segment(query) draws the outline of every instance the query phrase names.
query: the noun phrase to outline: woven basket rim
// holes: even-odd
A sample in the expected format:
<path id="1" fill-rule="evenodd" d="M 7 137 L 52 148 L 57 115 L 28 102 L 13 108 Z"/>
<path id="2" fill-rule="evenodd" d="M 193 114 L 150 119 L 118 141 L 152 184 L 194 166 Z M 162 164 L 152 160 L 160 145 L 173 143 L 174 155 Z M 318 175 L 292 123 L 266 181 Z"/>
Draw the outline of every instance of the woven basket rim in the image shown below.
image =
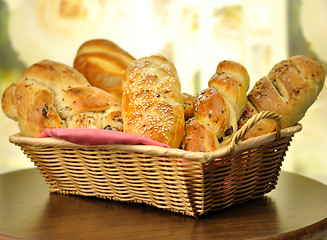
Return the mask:
<path id="1" fill-rule="evenodd" d="M 42 138 L 25 137 L 19 132 L 8 137 L 10 142 L 20 147 L 38 168 L 49 185 L 50 192 L 87 196 L 93 196 L 115 200 L 131 202 L 142 202 L 159 208 L 182 213 L 196 217 L 211 211 L 215 211 L 259 197 L 269 192 L 275 188 L 283 159 L 294 134 L 302 129 L 301 123 L 281 130 L 281 116 L 271 112 L 261 112 L 249 119 L 233 136 L 229 145 L 211 152 L 194 152 L 178 149 L 147 145 L 114 144 L 110 145 L 80 145 L 61 139 L 52 137 Z M 275 132 L 243 140 L 247 132 L 259 121 L 264 118 L 275 120 L 276 124 Z"/>
<path id="2" fill-rule="evenodd" d="M 139 152 L 152 155 L 164 155 L 168 157 L 182 158 L 192 160 L 196 160 L 205 163 L 210 160 L 226 156 L 232 153 L 236 154 L 243 151 L 254 148 L 269 142 L 275 141 L 276 137 L 276 132 L 267 134 L 241 141 L 233 145 L 232 143 L 214 151 L 210 152 L 194 152 L 173 148 L 167 148 L 149 145 L 124 145 L 120 144 L 110 145 L 81 145 L 69 142 L 65 140 L 52 137 L 42 138 L 24 137 L 20 132 L 9 136 L 9 141 L 16 145 L 27 145 L 37 147 L 47 147 L 70 148 L 93 148 L 110 149 Z M 280 131 L 280 138 L 290 137 L 297 132 L 301 131 L 302 125 L 299 123 L 293 126 L 285 128 Z"/>

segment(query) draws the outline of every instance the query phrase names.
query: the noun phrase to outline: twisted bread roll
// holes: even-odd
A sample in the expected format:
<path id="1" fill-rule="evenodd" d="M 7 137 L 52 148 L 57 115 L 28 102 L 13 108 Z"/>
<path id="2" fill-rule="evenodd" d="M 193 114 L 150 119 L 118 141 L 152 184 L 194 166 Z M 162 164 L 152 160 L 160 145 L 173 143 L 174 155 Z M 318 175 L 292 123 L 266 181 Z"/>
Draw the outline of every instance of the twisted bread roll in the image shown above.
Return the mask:
<path id="1" fill-rule="evenodd" d="M 255 114 L 261 111 L 269 111 L 277 113 L 281 115 L 282 128 L 288 127 L 296 124 L 303 118 L 308 108 L 313 104 L 323 87 L 325 78 L 325 71 L 319 62 L 314 59 L 304 56 L 293 56 L 276 64 L 267 75 L 258 81 L 248 95 L 248 100 L 247 107 L 242 116 L 239 122 L 239 127 L 243 126 L 247 120 Z M 244 139 L 246 139 L 274 131 L 276 126 L 272 120 L 261 120 L 247 133 Z"/>
<path id="2" fill-rule="evenodd" d="M 124 75 L 123 80 L 122 115 L 124 126 L 124 132 L 131 133 L 147 137 L 166 144 L 174 148 L 179 148 L 183 137 L 184 127 L 185 123 L 184 121 L 183 100 L 180 83 L 175 67 L 168 60 L 161 56 L 150 56 L 134 61 L 127 69 Z"/>
<path id="3" fill-rule="evenodd" d="M 183 139 L 182 146 L 183 150 L 202 152 L 207 152 L 215 150 L 220 147 L 217 136 L 221 130 L 227 126 L 227 124 L 235 125 L 237 123 L 227 123 L 226 119 L 229 119 L 230 114 L 229 109 L 230 108 L 229 104 L 215 88 L 208 88 L 201 91 L 196 97 L 194 101 L 194 117 L 188 120 L 185 127 L 185 135 Z M 226 109 L 226 105 L 228 105 L 227 111 Z"/>
<path id="4" fill-rule="evenodd" d="M 122 92 L 122 87 L 121 85 L 122 77 L 126 69 L 135 59 L 128 53 L 122 49 L 117 45 L 109 40 L 101 39 L 94 39 L 88 41 L 81 45 L 78 51 L 74 61 L 74 68 L 81 72 L 89 82 L 91 85 L 102 89 L 121 98 Z"/>
<path id="5" fill-rule="evenodd" d="M 245 108 L 246 104 L 246 92 L 249 86 L 249 77 L 246 69 L 239 63 L 232 61 L 221 61 L 217 67 L 216 72 L 208 82 L 209 88 L 205 89 L 198 94 L 194 102 L 194 118 L 187 122 L 186 127 L 185 136 L 183 140 L 182 148 L 191 151 L 199 151 L 206 152 L 216 150 L 216 149 L 229 143 L 233 134 L 237 129 L 237 122 Z"/>
<path id="6" fill-rule="evenodd" d="M 36 137 L 46 128 L 56 128 L 69 127 L 74 128 L 78 127 L 93 128 L 105 128 L 107 125 L 114 126 L 122 130 L 122 126 L 121 119 L 114 118 L 114 115 L 120 114 L 120 99 L 100 89 L 91 86 L 81 73 L 74 69 L 66 65 L 48 60 L 43 60 L 27 68 L 20 80 L 10 85 L 5 91 L 2 98 L 2 109 L 7 116 L 17 121 L 22 134 L 25 136 Z M 114 114 L 115 110 L 119 113 Z"/>
<path id="7" fill-rule="evenodd" d="M 250 82 L 248 73 L 245 67 L 239 63 L 234 61 L 226 60 L 220 62 L 217 67 L 216 72 L 208 82 L 208 86 L 216 88 L 231 105 L 235 112 L 237 121 L 242 114 L 245 108 L 247 101 L 247 91 L 249 87 Z"/>
<path id="8" fill-rule="evenodd" d="M 185 128 L 185 136 L 184 136 L 181 148 L 185 150 L 197 152 L 208 152 L 213 151 L 219 148 L 220 144 L 215 134 L 210 129 L 210 128 L 205 125 L 198 120 L 191 118 L 191 119 L 187 121 Z"/>

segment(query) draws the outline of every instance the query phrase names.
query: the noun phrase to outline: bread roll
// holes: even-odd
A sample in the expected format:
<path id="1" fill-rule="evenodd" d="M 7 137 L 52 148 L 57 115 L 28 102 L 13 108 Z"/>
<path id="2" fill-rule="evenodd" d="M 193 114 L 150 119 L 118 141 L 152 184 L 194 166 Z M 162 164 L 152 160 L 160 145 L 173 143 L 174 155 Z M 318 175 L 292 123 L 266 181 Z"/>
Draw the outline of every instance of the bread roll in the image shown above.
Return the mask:
<path id="1" fill-rule="evenodd" d="M 205 89 L 198 94 L 194 101 L 194 118 L 187 122 L 185 134 L 183 141 L 182 148 L 189 151 L 197 151 L 206 152 L 216 150 L 216 149 L 229 143 L 233 135 L 237 129 L 237 121 L 246 107 L 247 97 L 246 92 L 249 86 L 249 77 L 246 69 L 239 63 L 232 61 L 221 61 L 218 65 L 215 73 L 208 82 L 209 88 Z"/>
<path id="2" fill-rule="evenodd" d="M 229 104 L 215 88 L 207 88 L 200 92 L 196 97 L 194 103 L 194 118 L 192 118 L 186 123 L 185 134 L 182 144 L 182 149 L 190 151 L 197 151 L 207 152 L 215 150 L 220 147 L 219 141 L 222 142 L 222 137 L 218 140 L 217 136 L 222 135 L 222 131 L 228 127 L 226 126 L 231 126 L 236 127 L 236 121 L 230 122 L 233 118 L 230 118 L 231 113 L 230 111 L 231 107 Z"/>
<path id="3" fill-rule="evenodd" d="M 20 82 L 18 82 L 16 87 L 14 101 L 17 111 L 18 121 L 18 125 L 21 132 L 24 136 L 28 136 L 35 137 L 39 135 L 45 128 L 59 128 L 66 127 L 65 122 L 61 119 L 60 114 L 57 110 L 55 106 L 54 94 L 46 87 L 40 84 L 36 83 L 34 79 L 25 78 Z"/>
<path id="4" fill-rule="evenodd" d="M 246 134 L 243 138 L 244 140 L 261 135 L 267 134 L 275 131 L 276 127 L 276 124 L 274 120 L 270 119 L 262 119 L 254 125 Z M 252 102 L 247 101 L 246 107 L 238 122 L 238 129 L 242 128 L 243 126 L 248 120 L 259 112 L 251 103 Z"/>
<path id="5" fill-rule="evenodd" d="M 124 132 L 132 133 L 138 135 L 150 138 L 157 141 L 164 143 L 174 148 L 179 148 L 183 137 L 184 127 L 185 123 L 183 105 L 183 98 L 179 79 L 174 65 L 162 56 L 153 55 L 136 60 L 128 67 L 123 77 L 122 115 L 124 126 Z"/>
<path id="6" fill-rule="evenodd" d="M 79 127 L 92 128 L 105 128 L 111 120 L 112 125 L 120 124 L 119 130 L 122 131 L 122 121 L 114 118 L 111 110 L 120 111 L 121 101 L 117 97 L 98 88 L 91 86 L 81 73 L 74 69 L 66 65 L 56 62 L 48 60 L 44 60 L 30 66 L 24 73 L 20 80 L 8 87 L 5 91 L 2 98 L 2 108 L 5 114 L 10 118 L 17 120 L 21 133 L 25 136 L 36 137 L 46 128 L 57 128 L 68 127 L 75 128 Z"/>
<path id="7" fill-rule="evenodd" d="M 74 68 L 83 74 L 90 83 L 93 86 L 97 87 L 117 96 L 117 97 L 121 98 L 122 92 L 122 87 L 121 85 L 122 77 L 125 71 L 129 64 L 135 60 L 131 55 L 122 49 L 117 45 L 111 41 L 104 39 L 94 39 L 86 42 L 79 48 L 74 61 Z"/>
<path id="8" fill-rule="evenodd" d="M 207 126 L 203 124 L 199 121 L 193 118 L 191 118 L 186 124 L 185 131 L 187 134 L 184 138 L 182 144 L 182 149 L 188 150 L 189 151 L 204 152 L 208 152 L 213 151 L 219 148 L 221 146 L 220 145 L 216 136 Z"/>
<path id="9" fill-rule="evenodd" d="M 247 89 L 248 91 L 250 81 L 248 73 L 244 66 L 234 61 L 226 60 L 220 62 L 217 67 L 216 72 L 208 82 L 208 86 L 216 88 L 223 96 L 232 106 L 235 111 L 237 120 L 239 119 L 243 112 L 245 108 L 247 101 Z"/>
<path id="10" fill-rule="evenodd" d="M 270 71 L 268 75 L 259 80 L 248 95 L 248 107 L 243 114 L 239 122 L 239 127 L 242 127 L 247 120 L 257 112 L 264 111 L 270 111 L 281 115 L 281 127 L 284 128 L 294 125 L 300 121 L 304 116 L 307 110 L 315 101 L 323 87 L 325 79 L 325 71 L 321 64 L 315 59 L 300 55 L 291 57 L 276 64 Z M 261 120 L 248 132 L 244 139 L 246 139 L 267 133 L 275 130 L 272 120 L 266 121 Z"/>

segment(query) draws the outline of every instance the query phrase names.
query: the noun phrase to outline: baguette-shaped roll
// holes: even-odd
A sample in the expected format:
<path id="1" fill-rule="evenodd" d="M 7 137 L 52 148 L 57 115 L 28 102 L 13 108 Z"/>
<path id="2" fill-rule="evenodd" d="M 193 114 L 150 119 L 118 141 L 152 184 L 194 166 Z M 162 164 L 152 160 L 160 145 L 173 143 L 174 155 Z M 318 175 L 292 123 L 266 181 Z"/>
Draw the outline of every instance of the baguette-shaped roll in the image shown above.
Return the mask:
<path id="1" fill-rule="evenodd" d="M 123 74 L 128 66 L 130 64 L 135 60 L 132 56 L 117 45 L 113 42 L 105 39 L 94 39 L 86 42 L 80 46 L 76 55 L 74 62 L 74 68 L 83 74 L 90 83 L 93 86 L 97 87 L 117 96 L 117 97 L 121 98 L 122 94 L 122 88 L 121 83 Z"/>
<path id="2" fill-rule="evenodd" d="M 313 104 L 323 87 L 325 79 L 325 71 L 321 64 L 315 59 L 300 55 L 291 57 L 276 64 L 267 75 L 258 81 L 248 95 L 248 106 L 242 116 L 239 122 L 239 127 L 242 127 L 247 120 L 256 113 L 262 111 L 270 111 L 281 115 L 281 127 L 284 128 L 294 125 L 300 121 L 304 116 L 309 107 Z M 272 120 L 266 121 L 261 120 L 247 133 L 244 139 L 246 139 L 264 134 L 275 130 Z"/>
<path id="3" fill-rule="evenodd" d="M 209 88 L 205 89 L 198 94 L 194 101 L 194 118 L 187 122 L 185 134 L 183 141 L 182 148 L 189 151 L 198 151 L 205 152 L 212 151 L 229 143 L 233 135 L 237 129 L 237 122 L 246 107 L 247 97 L 246 92 L 249 86 L 249 76 L 247 70 L 239 63 L 232 61 L 221 61 L 217 67 L 216 72 L 208 82 Z"/>
<path id="4" fill-rule="evenodd" d="M 113 116 L 112 111 L 120 111 L 121 102 L 120 99 L 105 91 L 90 85 L 83 75 L 73 68 L 60 63 L 48 60 L 43 60 L 27 68 L 20 80 L 8 87 L 5 91 L 2 98 L 2 109 L 7 116 L 17 121 L 21 132 L 25 136 L 36 137 L 46 128 L 60 128 L 64 127 L 77 128 L 104 128 L 111 123 L 118 130 L 117 125 L 120 125 L 119 130 L 122 131 L 122 122 Z"/>
<path id="5" fill-rule="evenodd" d="M 179 148 L 183 138 L 185 123 L 184 119 L 183 100 L 180 83 L 175 67 L 165 57 L 154 55 L 136 60 L 128 67 L 124 75 L 123 80 L 122 115 L 124 127 L 124 132 L 132 133 L 138 135 L 150 138 L 157 141 L 164 143 L 174 148 Z"/>

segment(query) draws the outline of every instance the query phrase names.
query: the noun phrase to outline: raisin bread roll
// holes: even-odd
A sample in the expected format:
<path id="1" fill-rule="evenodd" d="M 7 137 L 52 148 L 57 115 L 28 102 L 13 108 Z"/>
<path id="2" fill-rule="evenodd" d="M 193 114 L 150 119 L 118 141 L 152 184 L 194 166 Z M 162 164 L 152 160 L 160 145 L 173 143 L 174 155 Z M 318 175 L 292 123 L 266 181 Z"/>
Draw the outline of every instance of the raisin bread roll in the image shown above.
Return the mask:
<path id="1" fill-rule="evenodd" d="M 37 137 L 44 129 L 49 127 L 54 128 L 59 128 L 66 127 L 65 121 L 61 117 L 55 106 L 55 98 L 53 93 L 46 87 L 34 82 L 34 79 L 29 80 L 25 75 L 22 81 L 18 82 L 16 86 L 15 94 L 14 98 L 14 102 L 17 112 L 18 125 L 21 132 L 24 136 Z"/>
<path id="2" fill-rule="evenodd" d="M 190 151 L 199 152 L 208 152 L 213 151 L 219 148 L 220 144 L 215 134 L 210 129 L 210 128 L 203 124 L 198 120 L 192 118 L 191 117 L 186 124 L 185 128 L 185 132 L 187 133 L 183 139 L 182 145 L 182 149 Z"/>
<path id="3" fill-rule="evenodd" d="M 217 67 L 216 72 L 208 82 L 208 86 L 216 88 L 223 96 L 232 106 L 235 111 L 237 120 L 239 119 L 243 112 L 245 108 L 247 101 L 247 89 L 248 91 L 250 81 L 248 73 L 244 66 L 237 62 L 228 60 L 220 62 Z"/>
<path id="4" fill-rule="evenodd" d="M 25 136 L 36 137 L 46 128 L 56 128 L 69 127 L 74 128 L 78 127 L 95 128 L 104 128 L 109 124 L 115 125 L 120 124 L 119 128 L 122 132 L 122 122 L 112 117 L 112 110 L 120 110 L 121 103 L 120 99 L 105 91 L 90 85 L 83 75 L 76 70 L 66 65 L 56 62 L 48 60 L 43 60 L 27 68 L 20 80 L 8 87 L 5 91 L 2 98 L 2 109 L 7 116 L 17 121 L 21 132 Z"/>
<path id="5" fill-rule="evenodd" d="M 236 127 L 236 121 L 227 121 L 234 119 L 229 116 L 234 113 L 230 112 L 231 107 L 229 104 L 215 88 L 206 88 L 199 93 L 196 97 L 194 101 L 194 117 L 187 121 L 185 129 L 185 135 L 183 139 L 182 146 L 183 149 L 189 151 L 202 152 L 206 152 L 213 151 L 220 147 L 220 144 L 217 137 L 218 135 L 222 135 L 221 132 L 229 126 Z M 219 140 L 222 142 L 222 139 Z"/>
<path id="6" fill-rule="evenodd" d="M 174 148 L 179 148 L 183 137 L 185 123 L 183 105 L 183 98 L 179 79 L 174 65 L 165 58 L 161 56 L 154 55 L 136 60 L 128 67 L 123 77 L 122 115 L 124 127 L 124 132 L 132 133 L 138 135 L 150 138 L 157 141 L 164 143 Z"/>
<path id="7" fill-rule="evenodd" d="M 259 80 L 248 95 L 248 105 L 239 122 L 239 127 L 242 127 L 248 119 L 256 113 L 263 111 L 270 111 L 281 115 L 281 127 L 284 128 L 294 125 L 300 121 L 304 116 L 307 110 L 315 101 L 323 87 L 325 79 L 325 71 L 321 64 L 315 59 L 300 55 L 291 57 L 276 64 L 270 71 L 268 75 Z M 247 133 L 244 139 L 246 139 L 275 131 L 275 125 L 272 120 L 261 120 Z"/>
<path id="8" fill-rule="evenodd" d="M 123 124 L 121 116 L 121 107 L 115 107 L 115 103 L 113 106 L 103 112 L 84 112 L 70 117 L 66 119 L 67 127 L 70 128 L 93 128 L 110 130 L 119 131 L 123 131 Z"/>
<path id="9" fill-rule="evenodd" d="M 220 147 L 227 145 L 230 141 L 237 128 L 237 121 L 246 107 L 247 97 L 246 92 L 249 86 L 249 76 L 247 70 L 239 63 L 232 61 L 221 61 L 218 65 L 215 73 L 208 82 L 209 88 L 205 89 L 198 94 L 194 102 L 194 118 L 187 122 L 185 134 L 183 141 L 182 148 L 189 151 L 197 151 L 206 152 L 215 150 Z"/>
<path id="10" fill-rule="evenodd" d="M 122 87 L 121 85 L 122 77 L 126 69 L 135 59 L 128 53 L 122 49 L 117 45 L 111 41 L 104 39 L 94 39 L 86 42 L 80 46 L 76 55 L 73 67 L 83 74 L 90 84 L 94 86 L 102 89 L 121 98 L 122 94 Z"/>

